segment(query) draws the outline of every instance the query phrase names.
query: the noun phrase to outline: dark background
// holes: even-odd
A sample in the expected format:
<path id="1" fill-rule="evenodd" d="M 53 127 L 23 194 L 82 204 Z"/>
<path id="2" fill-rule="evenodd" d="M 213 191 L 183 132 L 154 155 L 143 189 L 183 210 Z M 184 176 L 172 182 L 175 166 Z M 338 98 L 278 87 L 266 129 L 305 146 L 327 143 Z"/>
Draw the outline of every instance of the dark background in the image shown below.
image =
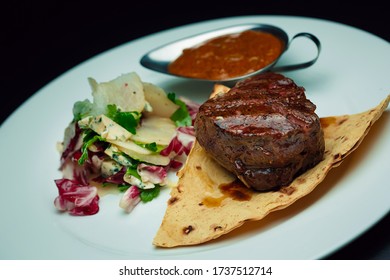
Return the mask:
<path id="1" fill-rule="evenodd" d="M 1 80 L 1 97 L 0 124 L 4 121 L 12 112 L 30 96 L 46 84 L 64 72 L 95 55 L 118 45 L 146 35 L 177 26 L 215 18 L 244 15 L 295 15 L 320 18 L 335 21 L 359 28 L 390 41 L 389 16 L 383 0 L 361 1 L 361 4 L 330 0 L 320 1 L 254 0 L 226 1 L 179 1 L 174 3 L 170 1 L 91 1 L 27 1 L 19 0 L 12 3 L 1 4 L 0 16 Z M 328 258 L 334 259 L 390 259 L 389 231 L 390 217 L 388 216 L 361 237 Z M 335 38 L 335 40 L 347 40 L 347 38 Z"/>

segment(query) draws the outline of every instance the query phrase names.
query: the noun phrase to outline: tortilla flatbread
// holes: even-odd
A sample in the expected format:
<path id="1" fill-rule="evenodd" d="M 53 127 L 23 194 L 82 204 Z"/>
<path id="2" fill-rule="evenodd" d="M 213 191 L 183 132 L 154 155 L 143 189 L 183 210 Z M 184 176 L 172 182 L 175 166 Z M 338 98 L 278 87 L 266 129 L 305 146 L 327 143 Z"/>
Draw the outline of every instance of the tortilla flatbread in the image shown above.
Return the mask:
<path id="1" fill-rule="evenodd" d="M 390 94 L 376 107 L 360 114 L 336 116 L 321 118 L 321 123 L 324 131 L 325 143 L 325 152 L 324 159 L 314 167 L 295 179 L 289 186 L 282 187 L 279 191 L 261 192 L 252 191 L 239 182 L 235 176 L 227 171 L 212 159 L 199 144 L 195 143 L 187 159 L 186 164 L 178 174 L 179 179 L 178 186 L 172 189 L 163 220 L 159 229 L 153 241 L 154 245 L 160 247 L 174 247 L 200 244 L 217 238 L 228 233 L 242 225 L 247 221 L 257 221 L 262 219 L 272 211 L 284 209 L 299 199 L 307 195 L 321 183 L 331 169 L 340 165 L 345 158 L 357 148 L 367 134 L 374 122 L 378 120 L 388 106 L 390 99 Z M 212 95 L 226 92 L 229 88 L 217 84 Z"/>

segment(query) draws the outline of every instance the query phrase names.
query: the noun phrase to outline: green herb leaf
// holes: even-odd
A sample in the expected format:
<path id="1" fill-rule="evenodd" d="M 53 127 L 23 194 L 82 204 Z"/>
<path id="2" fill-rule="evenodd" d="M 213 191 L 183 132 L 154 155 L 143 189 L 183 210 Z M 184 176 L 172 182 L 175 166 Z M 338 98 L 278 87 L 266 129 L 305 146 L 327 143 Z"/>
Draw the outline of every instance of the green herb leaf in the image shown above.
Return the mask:
<path id="1" fill-rule="evenodd" d="M 151 151 L 157 153 L 161 152 L 166 146 L 162 145 L 157 145 L 157 143 L 156 142 L 148 143 L 142 143 L 134 141 L 138 146 L 142 147 Z"/>
<path id="2" fill-rule="evenodd" d="M 171 115 L 170 119 L 175 122 L 176 126 L 188 126 L 192 125 L 192 120 L 187 108 L 186 104 L 181 100 L 177 98 L 176 97 L 175 93 L 168 93 L 167 96 L 171 101 L 177 105 L 179 105 L 179 108 Z"/>
<path id="3" fill-rule="evenodd" d="M 130 175 L 135 177 L 140 180 L 141 180 L 141 178 L 137 171 L 137 165 L 139 164 L 135 164 L 132 166 L 128 166 L 126 171 L 126 175 Z"/>
<path id="4" fill-rule="evenodd" d="M 157 142 L 152 142 L 154 143 L 142 144 L 141 145 L 141 146 L 153 152 L 157 152 L 158 148 L 157 144 L 155 143 Z"/>
<path id="5" fill-rule="evenodd" d="M 131 186 L 127 185 L 117 185 L 119 191 L 122 192 L 124 192 Z"/>
<path id="6" fill-rule="evenodd" d="M 106 116 L 108 117 L 133 134 L 136 134 L 136 129 L 140 121 L 141 115 L 141 113 L 136 111 L 130 112 L 124 112 L 120 111 L 115 104 L 109 104 L 111 105 L 107 105 L 107 109 Z"/>
<path id="7" fill-rule="evenodd" d="M 146 202 L 148 202 L 152 200 L 158 196 L 160 192 L 160 186 L 158 185 L 156 185 L 156 187 L 152 189 L 139 189 L 140 191 L 140 197 L 141 201 Z"/>
<path id="8" fill-rule="evenodd" d="M 99 135 L 97 135 L 94 131 L 90 130 L 86 130 L 83 139 L 83 144 L 81 150 L 82 154 L 78 161 L 79 166 L 80 165 L 83 165 L 84 163 L 88 158 L 88 148 L 93 144 L 98 141 L 104 141 L 105 143 L 105 139 Z"/>

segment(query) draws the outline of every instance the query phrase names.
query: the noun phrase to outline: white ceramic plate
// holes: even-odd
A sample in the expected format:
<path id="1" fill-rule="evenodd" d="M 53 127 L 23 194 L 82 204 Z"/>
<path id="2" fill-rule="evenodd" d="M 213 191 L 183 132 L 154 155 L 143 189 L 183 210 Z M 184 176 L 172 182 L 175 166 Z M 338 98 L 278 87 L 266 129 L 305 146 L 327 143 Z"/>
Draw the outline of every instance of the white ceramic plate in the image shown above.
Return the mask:
<path id="1" fill-rule="evenodd" d="M 277 16 L 248 16 L 213 20 L 176 28 L 148 36 L 120 46 L 95 57 L 68 71 L 39 91 L 6 120 L 2 127 L 0 140 L 2 192 L 0 198 L 0 259 L 319 259 L 344 245 L 373 225 L 389 211 L 390 192 L 388 179 L 390 148 L 390 111 L 386 111 L 359 148 L 339 167 L 333 170 L 314 192 L 284 210 L 270 214 L 267 218 L 259 222 L 246 224 L 232 233 L 210 243 L 198 246 L 172 249 L 158 249 L 153 247 L 151 242 L 161 222 L 169 194 L 167 190 L 156 200 L 148 204 L 140 205 L 129 215 L 124 214 L 117 205 L 119 197 L 107 195 L 101 199 L 100 211 L 97 215 L 86 217 L 76 217 L 57 213 L 53 205 L 57 190 L 53 180 L 62 177 L 58 170 L 59 156 L 56 150 L 56 142 L 62 139 L 64 129 L 72 117 L 71 109 L 75 101 L 91 98 L 87 77 L 93 77 L 99 81 L 107 81 L 127 72 L 136 71 L 144 81 L 152 82 L 166 89 L 201 102 L 207 99 L 213 84 L 174 78 L 142 68 L 138 61 L 145 52 L 159 45 L 203 31 L 241 23 L 263 23 L 275 25 L 285 30 L 290 37 L 300 32 L 308 32 L 316 35 L 322 41 L 322 52 L 316 64 L 308 69 L 284 73 L 306 88 L 308 98 L 317 104 L 317 113 L 321 116 L 348 114 L 362 112 L 377 105 L 389 93 L 390 53 L 390 43 L 363 31 L 333 22 L 308 18 Z M 279 63 L 288 63 L 309 58 L 316 51 L 312 43 L 301 39 L 294 42 Z"/>

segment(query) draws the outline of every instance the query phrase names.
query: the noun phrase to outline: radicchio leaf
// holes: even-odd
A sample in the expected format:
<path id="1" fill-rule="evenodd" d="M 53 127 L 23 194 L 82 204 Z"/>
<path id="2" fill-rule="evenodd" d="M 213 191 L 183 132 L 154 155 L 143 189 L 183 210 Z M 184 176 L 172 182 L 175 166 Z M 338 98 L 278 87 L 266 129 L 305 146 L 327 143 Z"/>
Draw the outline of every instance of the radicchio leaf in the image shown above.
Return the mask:
<path id="1" fill-rule="evenodd" d="M 123 195 L 120 201 L 119 206 L 124 209 L 127 213 L 130 213 L 134 208 L 141 200 L 140 197 L 140 193 L 139 189 L 135 186 L 131 186 L 131 187 L 127 189 L 125 193 Z"/>
<path id="2" fill-rule="evenodd" d="M 142 163 L 138 165 L 137 170 L 139 175 L 140 175 L 142 182 L 150 182 L 150 183 L 163 185 L 165 184 L 165 180 L 167 177 L 167 172 L 165 168 L 161 166 L 148 165 L 143 163 Z"/>
<path id="3" fill-rule="evenodd" d="M 92 215 L 96 214 L 99 210 L 99 197 L 97 193 L 97 188 L 93 186 L 83 185 L 78 182 L 74 180 L 66 179 L 59 179 L 55 180 L 59 193 L 54 202 L 55 207 L 59 210 L 69 212 L 69 214 L 79 216 Z"/>

